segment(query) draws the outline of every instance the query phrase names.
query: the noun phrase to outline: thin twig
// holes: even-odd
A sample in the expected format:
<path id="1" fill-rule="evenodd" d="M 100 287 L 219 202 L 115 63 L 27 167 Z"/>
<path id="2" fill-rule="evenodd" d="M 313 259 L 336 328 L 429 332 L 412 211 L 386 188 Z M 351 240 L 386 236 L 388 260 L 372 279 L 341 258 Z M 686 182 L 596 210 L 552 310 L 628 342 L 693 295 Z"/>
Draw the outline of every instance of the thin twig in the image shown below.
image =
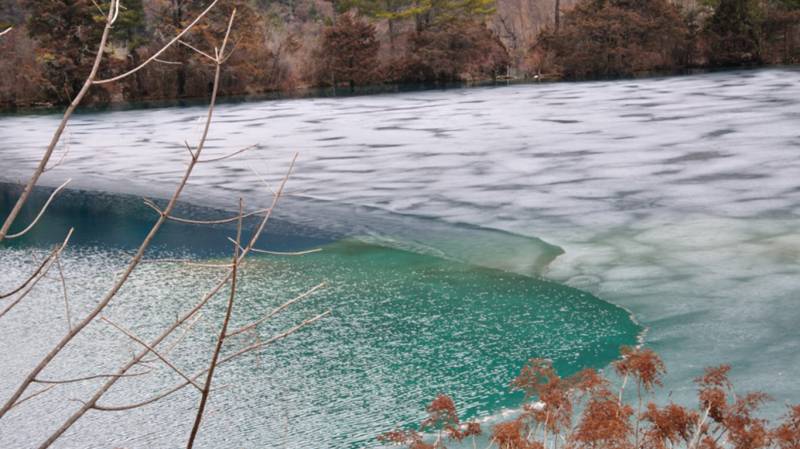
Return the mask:
<path id="1" fill-rule="evenodd" d="M 50 255 L 49 255 L 44 259 L 33 273 L 22 283 L 13 290 L 7 293 L 0 294 L 0 299 L 4 299 L 12 296 L 22 290 L 31 282 L 38 277 L 47 264 L 55 254 L 57 248 L 54 248 Z"/>
<path id="2" fill-rule="evenodd" d="M 70 137 L 67 135 L 67 139 L 63 146 L 64 149 L 61 156 L 57 162 L 51 166 L 47 167 L 43 171 L 44 173 L 48 172 L 58 167 L 63 163 L 70 151 L 70 147 L 69 142 Z"/>
<path id="3" fill-rule="evenodd" d="M 46 168 L 55 148 L 60 140 L 70 118 L 89 90 L 97 75 L 109 36 L 114 24 L 113 7 L 120 0 L 111 0 L 111 6 L 91 70 L 80 90 L 65 111 L 60 122 L 49 143 L 37 166 L 11 211 L 0 227 L 0 243 L 4 240 L 11 226 L 15 221 Z M 0 419 L 5 414 L 13 402 L 7 402 L 0 410 Z M 22 393 L 18 391 L 13 394 L 15 400 L 19 399 Z"/>
<path id="4" fill-rule="evenodd" d="M 703 426 L 705 422 L 709 415 L 712 406 L 708 406 L 705 411 L 703 417 L 698 422 L 697 427 L 695 433 L 692 438 L 688 447 L 688 449 L 695 449 L 698 444 L 699 444 Z"/>
<path id="5" fill-rule="evenodd" d="M 251 171 L 252 171 L 265 186 L 268 190 L 274 194 L 275 194 L 275 192 L 272 188 L 268 181 L 252 166 L 250 166 Z"/>
<path id="6" fill-rule="evenodd" d="M 224 156 L 208 159 L 197 161 L 203 163 L 216 162 L 227 159 L 231 158 L 249 150 L 257 147 L 257 145 L 253 145 L 246 147 L 236 151 Z"/>
<path id="7" fill-rule="evenodd" d="M 168 355 L 187 337 L 189 333 L 200 320 L 204 316 L 200 313 L 189 323 L 179 337 L 173 342 L 162 352 L 164 355 Z M 147 363 L 154 362 L 156 359 L 151 359 L 147 360 L 143 359 L 140 363 Z"/>
<path id="8" fill-rule="evenodd" d="M 196 158 L 195 154 L 192 150 L 190 145 L 188 142 L 188 140 L 184 140 L 184 143 L 186 148 L 190 154 L 192 159 L 195 160 Z"/>
<path id="9" fill-rule="evenodd" d="M 158 58 L 154 58 L 153 61 L 154 62 L 155 62 L 167 65 L 183 65 L 183 63 L 178 61 L 171 61 L 163 60 Z"/>
<path id="10" fill-rule="evenodd" d="M 48 199 L 43 206 L 33 221 L 23 230 L 19 232 L 14 234 L 7 234 L 5 238 L 12 239 L 21 237 L 31 230 L 37 223 L 43 215 L 52 201 L 58 193 L 62 190 L 71 182 L 71 178 L 68 179 L 52 192 Z"/>
<path id="11" fill-rule="evenodd" d="M 27 283 L 27 287 L 23 291 L 19 293 L 16 299 L 0 312 L 0 319 L 21 302 L 47 273 L 53 265 L 54 258 L 61 253 L 68 243 L 75 228 L 71 228 L 68 232 L 67 235 L 62 244 L 56 247 L 48 258 L 45 259 L 45 265 L 35 277 Z"/>
<path id="12" fill-rule="evenodd" d="M 170 215 L 166 219 L 173 221 L 187 224 L 210 225 L 223 224 L 235 222 L 240 218 L 238 215 L 230 218 L 215 220 L 198 220 L 182 218 Z M 148 199 L 144 199 L 144 204 L 156 211 L 159 215 L 163 215 L 164 213 L 154 202 Z M 262 209 L 250 212 L 241 216 L 241 218 L 246 218 L 255 215 L 266 213 L 269 209 Z"/>
<path id="13" fill-rule="evenodd" d="M 94 5 L 97 9 L 99 11 L 100 15 L 105 15 L 105 13 L 102 9 L 100 5 L 95 1 L 97 0 L 91 0 Z"/>
<path id="14" fill-rule="evenodd" d="M 202 12 L 182 31 L 153 55 L 138 66 L 120 75 L 106 79 L 93 81 L 93 84 L 99 85 L 109 83 L 123 79 L 139 71 L 152 62 L 178 41 L 186 34 L 217 4 L 219 0 L 215 0 Z"/>
<path id="15" fill-rule="evenodd" d="M 46 387 L 41 390 L 31 394 L 21 399 L 14 404 L 14 407 L 16 407 L 27 401 L 44 393 L 56 387 L 56 385 L 51 385 L 47 387 Z"/>
<path id="16" fill-rule="evenodd" d="M 137 343 L 146 348 L 160 359 L 165 364 L 182 377 L 188 381 L 200 391 L 203 391 L 203 388 L 196 384 L 175 365 L 164 356 L 130 331 L 112 321 L 106 317 L 102 316 L 101 319 L 111 325 Z"/>
<path id="17" fill-rule="evenodd" d="M 276 335 L 265 341 L 248 346 L 227 356 L 222 358 L 218 361 L 217 366 L 224 364 L 240 356 L 264 347 L 274 343 L 289 336 L 323 318 L 331 314 L 331 310 L 328 311 L 306 320 L 284 332 L 280 334 Z M 102 411 L 124 411 L 146 406 L 164 398 L 180 390 L 190 384 L 187 382 L 183 382 L 155 396 L 143 401 L 132 404 L 117 406 L 105 406 L 95 404 L 92 408 Z M 207 372 L 207 369 L 192 375 L 192 379 L 196 379 Z"/>
<path id="18" fill-rule="evenodd" d="M 63 293 L 65 310 L 65 317 L 67 325 L 68 331 L 72 329 L 70 308 L 66 283 L 60 258 L 60 254 L 57 253 L 55 257 L 61 283 Z"/>
<path id="19" fill-rule="evenodd" d="M 232 262 L 232 274 L 229 298 L 226 307 L 225 315 L 219 333 L 209 366 L 193 426 L 187 444 L 187 449 L 192 449 L 198 433 L 205 409 L 210 393 L 214 374 L 226 336 L 232 313 L 236 292 L 238 278 L 240 245 L 242 233 L 243 200 L 240 197 L 239 204 L 239 218 L 237 225 L 236 241 L 234 243 Z M 229 21 L 229 27 L 232 26 L 233 20 Z M 235 8 L 231 17 L 235 16 L 236 11 Z"/>
<path id="20" fill-rule="evenodd" d="M 279 306 L 263 317 L 251 323 L 233 331 L 226 336 L 230 337 L 234 336 L 255 328 L 295 303 L 296 303 L 308 297 L 325 286 L 324 282 L 317 285 L 303 293 Z"/>
<path id="21" fill-rule="evenodd" d="M 252 248 L 251 251 L 255 253 L 259 253 L 280 256 L 301 256 L 314 253 L 321 252 L 323 248 L 316 248 L 308 250 L 290 252 L 278 251 L 274 251 Z M 233 241 L 229 236 L 228 238 L 229 241 Z"/>
<path id="22" fill-rule="evenodd" d="M 11 26 L 4 30 L 5 31 L 0 32 L 0 37 L 1 37 L 10 32 L 13 28 L 13 26 Z"/>
<path id="23" fill-rule="evenodd" d="M 72 340 L 76 336 L 98 316 L 116 295 L 131 275 L 142 259 L 148 247 L 166 220 L 163 215 L 151 228 L 123 273 L 90 313 L 73 327 L 37 364 L 28 374 L 0 409 L 0 420 L 9 411 L 11 407 L 22 395 L 31 383 L 41 372 Z M 0 242 L 15 216 L 15 211 L 20 208 L 39 176 L 61 133 L 71 112 L 68 111 L 60 126 L 46 156 L 40 163 L 40 167 L 32 178 L 16 205 L 0 232 Z M 206 143 L 212 120 L 219 87 L 220 65 L 217 64 L 211 98 L 202 135 L 195 154 L 198 158 Z M 189 163 L 164 212 L 168 216 L 176 205 L 191 175 L 196 164 L 196 158 Z M 102 82 L 93 82 L 97 70 L 92 72 L 81 92 L 88 89 L 93 84 L 100 84 L 123 78 L 143 67 L 146 63 L 130 72 Z M 67 428 L 61 428 L 51 435 L 39 449 L 43 449 L 50 446 Z M 101 43 L 100 50 L 104 49 L 108 34 L 113 25 L 113 16 L 109 16 Z M 177 39 L 184 34 L 208 12 L 219 0 L 214 0 L 210 6 L 188 27 L 175 39 Z M 99 65 L 99 55 L 95 65 Z M 112 5 L 119 1 L 112 0 Z M 68 428 L 70 423 L 64 423 Z M 77 103 L 73 102 L 76 108 Z"/>
<path id="24" fill-rule="evenodd" d="M 315 248 L 315 249 L 293 252 L 287 252 L 271 251 L 260 249 L 253 249 L 252 251 L 256 253 L 260 253 L 265 254 L 281 256 L 301 256 L 319 252 L 323 250 L 320 248 Z"/>
<path id="25" fill-rule="evenodd" d="M 42 384 L 62 384 L 77 383 L 92 380 L 103 378 L 108 378 L 112 377 L 117 378 L 126 378 L 143 376 L 153 371 L 148 370 L 146 371 L 136 373 L 119 375 L 117 374 L 102 374 L 70 379 L 57 380 L 41 379 L 35 379 L 34 382 Z"/>
<path id="26" fill-rule="evenodd" d="M 219 364 L 230 361 L 237 357 L 264 347 L 277 341 L 284 339 L 303 328 L 331 314 L 331 309 L 304 321 L 284 332 L 276 335 L 262 342 L 256 343 L 239 350 L 219 360 Z"/>
<path id="27" fill-rule="evenodd" d="M 230 51 L 222 58 L 221 63 L 226 63 L 228 59 L 232 56 L 237 49 L 239 44 L 243 38 L 240 37 L 233 45 Z"/>
<path id="28" fill-rule="evenodd" d="M 106 392 L 116 384 L 118 378 L 111 378 L 97 390 L 88 401 L 82 402 L 81 408 L 74 412 L 38 449 L 46 449 L 91 409 L 103 410 L 103 407 L 96 405 Z M 220 290 L 232 278 L 232 269 L 227 274 L 189 310 L 179 319 L 173 323 L 151 342 L 151 347 L 156 347 L 168 337 L 180 326 L 200 311 Z M 273 196 L 273 200 L 268 212 L 263 216 L 248 245 L 244 247 L 239 259 L 244 260 L 250 250 L 266 227 L 287 183 L 295 165 L 298 155 L 295 153 L 277 192 Z M 124 374 L 139 363 L 150 353 L 146 348 L 130 360 L 118 370 L 116 374 Z M 215 102 L 220 68 L 218 65 L 214 83 L 215 87 L 212 91 L 211 108 Z M 141 406 L 155 402 L 188 384 L 186 383 L 173 391 L 169 391 L 159 396 L 146 401 Z M 137 408 L 134 406 L 123 409 Z"/>
<path id="29" fill-rule="evenodd" d="M 185 46 L 199 54 L 209 59 L 213 62 L 216 62 L 216 58 L 213 57 L 206 53 L 201 50 L 200 50 L 188 43 L 182 40 L 178 40 L 177 43 Z"/>
<path id="30" fill-rule="evenodd" d="M 146 259 L 141 262 L 144 263 L 178 263 L 193 267 L 214 268 L 230 268 L 233 266 L 230 264 L 220 264 L 202 263 L 194 262 L 190 260 L 180 259 Z"/>

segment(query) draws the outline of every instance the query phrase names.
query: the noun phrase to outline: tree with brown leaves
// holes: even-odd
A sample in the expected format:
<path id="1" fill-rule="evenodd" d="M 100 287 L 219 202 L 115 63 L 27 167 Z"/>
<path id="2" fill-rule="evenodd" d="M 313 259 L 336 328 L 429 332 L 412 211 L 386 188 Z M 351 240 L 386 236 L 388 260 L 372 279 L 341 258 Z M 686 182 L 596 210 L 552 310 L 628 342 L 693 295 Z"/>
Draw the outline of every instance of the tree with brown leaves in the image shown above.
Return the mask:
<path id="1" fill-rule="evenodd" d="M 379 45 L 376 36 L 376 30 L 374 26 L 356 17 L 352 14 L 348 13 L 340 16 L 335 24 L 325 29 L 319 51 L 320 61 L 318 68 L 318 77 L 323 83 L 335 86 L 340 83 L 346 83 L 352 90 L 357 85 L 363 85 L 373 83 L 378 79 L 379 69 L 378 55 Z"/>

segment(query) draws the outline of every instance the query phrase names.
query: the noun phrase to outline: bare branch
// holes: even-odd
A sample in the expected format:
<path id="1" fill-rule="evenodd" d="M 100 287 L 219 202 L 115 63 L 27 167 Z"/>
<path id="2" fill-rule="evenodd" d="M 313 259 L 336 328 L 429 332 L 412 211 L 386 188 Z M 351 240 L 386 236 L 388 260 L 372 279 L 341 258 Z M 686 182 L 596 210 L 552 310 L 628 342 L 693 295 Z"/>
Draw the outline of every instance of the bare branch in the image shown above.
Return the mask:
<path id="1" fill-rule="evenodd" d="M 282 333 L 274 336 L 262 342 L 256 343 L 239 350 L 219 360 L 219 364 L 227 362 L 237 357 L 264 347 L 280 340 L 284 339 L 305 327 L 331 314 L 331 310 L 328 310 L 320 314 L 304 321 Z"/>
<path id="2" fill-rule="evenodd" d="M 46 387 L 41 390 L 31 394 L 21 399 L 14 404 L 12 408 L 20 405 L 25 402 L 46 392 L 57 386 L 55 385 L 51 385 L 47 387 Z"/>
<path id="3" fill-rule="evenodd" d="M 251 323 L 233 331 L 226 336 L 230 337 L 234 336 L 255 328 L 287 308 L 292 305 L 308 297 L 325 286 L 324 282 L 317 285 L 303 293 L 279 306 L 263 317 Z"/>
<path id="4" fill-rule="evenodd" d="M 321 252 L 323 248 L 316 248 L 308 250 L 298 251 L 292 252 L 274 251 L 252 248 L 251 247 L 251 251 L 255 253 L 259 253 L 280 256 L 301 256 L 314 253 Z M 228 238 L 229 242 L 234 240 L 229 237 Z"/>
<path id="5" fill-rule="evenodd" d="M 321 252 L 323 248 L 316 248 L 308 250 L 292 252 L 272 251 L 260 249 L 252 248 L 251 251 L 255 253 L 259 253 L 272 255 L 283 256 L 301 256 L 314 253 Z M 231 241 L 233 239 L 227 238 Z"/>
<path id="6" fill-rule="evenodd" d="M 65 309 L 65 317 L 67 325 L 68 331 L 72 329 L 70 308 L 66 283 L 60 258 L 60 254 L 57 253 L 55 256 L 63 293 Z"/>
<path id="7" fill-rule="evenodd" d="M 274 336 L 267 340 L 253 344 L 222 358 L 218 361 L 217 366 L 224 364 L 240 356 L 272 344 L 289 336 L 329 315 L 332 311 L 328 311 L 306 320 L 280 334 Z M 117 406 L 107 406 L 95 404 L 91 408 L 101 411 L 124 411 L 142 407 L 156 402 L 167 397 L 176 392 L 189 385 L 189 382 L 183 382 L 155 396 L 143 401 L 132 404 Z M 193 380 L 206 373 L 206 369 L 192 376 Z"/>
<path id="8" fill-rule="evenodd" d="M 230 51 L 222 58 L 221 63 L 226 63 L 228 59 L 232 56 L 237 49 L 240 42 L 241 42 L 242 38 L 239 38 L 233 45 Z"/>
<path id="9" fill-rule="evenodd" d="M 213 220 L 194 220 L 182 218 L 171 216 L 169 216 L 168 219 L 173 221 L 190 224 L 210 225 L 223 224 L 230 223 L 235 221 L 240 217 L 233 217 L 225 219 Z M 269 209 L 262 209 L 253 211 L 242 216 L 241 218 L 247 218 L 256 215 L 260 215 L 265 213 L 269 211 Z"/>
<path id="10" fill-rule="evenodd" d="M 235 222 L 240 218 L 238 215 L 230 218 L 215 220 L 196 220 L 176 217 L 174 216 L 168 216 L 167 219 L 173 221 L 187 224 L 210 225 L 223 224 Z M 163 212 L 155 203 L 148 199 L 144 199 L 144 204 L 156 211 L 159 215 L 163 215 Z M 268 212 L 268 209 L 262 209 L 250 212 L 242 216 L 241 218 L 246 218 L 255 215 L 259 215 Z"/>
<path id="11" fill-rule="evenodd" d="M 120 375 L 116 374 L 102 374 L 83 377 L 70 379 L 58 380 L 39 379 L 35 379 L 34 382 L 42 384 L 52 384 L 56 385 L 61 384 L 77 383 L 92 380 L 103 378 L 108 378 L 112 377 L 117 378 L 122 378 L 137 377 L 149 374 L 151 370 L 129 374 L 124 374 Z"/>
<path id="12" fill-rule="evenodd" d="M 230 264 L 220 264 L 204 263 L 194 262 L 190 260 L 184 259 L 146 259 L 141 262 L 144 263 L 178 263 L 193 267 L 212 268 L 227 268 L 229 269 L 233 266 Z"/>
<path id="13" fill-rule="evenodd" d="M 222 56 L 225 52 L 226 47 L 228 42 L 234 20 L 237 12 L 236 8 L 234 8 L 230 17 L 226 32 L 221 46 L 219 52 L 218 50 L 218 55 L 217 64 L 220 65 L 223 63 Z"/>
<path id="14" fill-rule="evenodd" d="M 32 281 L 37 278 L 42 271 L 47 265 L 47 264 L 54 255 L 56 251 L 55 247 L 50 255 L 46 257 L 32 274 L 21 284 L 13 290 L 7 293 L 0 294 L 0 299 L 4 299 L 8 297 L 12 296 L 22 290 Z"/>
<path id="15" fill-rule="evenodd" d="M 71 182 L 71 178 L 68 179 L 52 192 L 48 199 L 35 218 L 25 229 L 19 232 L 14 234 L 10 234 L 6 235 L 6 238 L 11 239 L 17 238 L 23 236 L 33 228 L 45 212 L 48 207 L 57 194 L 62 190 Z"/>
<path id="16" fill-rule="evenodd" d="M 11 26 L 4 30 L 5 31 L 0 32 L 0 37 L 1 37 L 10 32 L 13 28 L 13 26 Z"/>
<path id="17" fill-rule="evenodd" d="M 41 279 L 45 276 L 52 266 L 55 258 L 61 253 L 68 243 L 74 230 L 72 227 L 61 245 L 57 246 L 49 256 L 45 260 L 44 265 L 40 270 L 36 270 L 40 273 L 32 278 L 30 278 L 26 281 L 27 287 L 19 293 L 16 299 L 0 312 L 0 319 L 22 301 L 30 292 Z"/>
<path id="18" fill-rule="evenodd" d="M 157 58 L 155 58 L 154 57 L 153 62 L 155 62 L 167 65 L 183 65 L 183 63 L 182 62 L 174 61 L 169 61 Z"/>
<path id="19" fill-rule="evenodd" d="M 120 75 L 107 79 L 93 81 L 93 84 L 105 84 L 123 79 L 137 72 L 152 62 L 178 41 L 186 34 L 217 4 L 219 0 L 215 0 L 202 12 L 183 30 L 169 42 L 153 55 L 138 66 Z"/>
<path id="20" fill-rule="evenodd" d="M 250 166 L 251 171 L 256 175 L 259 179 L 271 193 L 275 194 L 274 190 L 269 183 L 254 167 Z"/>
<path id="21" fill-rule="evenodd" d="M 196 165 L 196 158 L 190 162 L 164 211 L 165 216 L 161 216 L 151 228 L 128 265 L 109 290 L 89 314 L 79 322 L 39 361 L 18 386 L 0 409 L 0 420 L 4 416 L 46 366 L 87 326 L 99 315 L 116 295 L 131 275 L 142 259 L 148 247 L 176 205 Z M 7 231 L 42 172 L 71 114 L 78 105 L 74 100 L 63 119 L 49 147 L 37 170 L 9 216 L 0 231 L 0 242 Z M 204 129 L 195 154 L 199 158 L 207 140 L 218 95 L 221 67 L 218 63 L 215 71 L 214 82 Z M 42 444 L 41 449 L 48 447 L 70 426 L 73 418 L 79 413 L 84 413 L 88 409 L 84 407 Z M 93 83 L 100 61 L 98 54 L 93 70 L 79 94 L 80 99 Z M 110 19 L 114 16 L 109 16 L 98 53 L 102 54 L 111 26 Z M 197 23 L 219 0 L 215 0 L 192 24 Z M 182 34 L 188 31 L 188 27 Z"/>
<path id="22" fill-rule="evenodd" d="M 319 252 L 321 252 L 323 248 L 317 248 L 308 250 L 292 252 L 268 251 L 270 250 L 257 249 L 253 248 L 252 252 L 272 255 L 283 256 L 301 256 Z"/>
<path id="23" fill-rule="evenodd" d="M 46 449 L 91 409 L 104 410 L 97 403 L 109 389 L 116 384 L 118 378 L 111 378 L 98 389 L 89 400 L 84 402 L 81 408 L 73 413 L 38 449 Z M 220 290 L 232 278 L 232 269 L 212 289 L 203 296 L 201 300 L 153 340 L 151 346 L 156 347 L 168 337 L 180 326 L 200 311 Z M 268 212 L 263 216 L 248 245 L 244 247 L 239 259 L 244 260 L 250 250 L 266 227 L 272 213 L 281 197 L 286 184 L 294 168 L 298 155 L 295 153 L 277 192 L 273 196 L 273 200 Z M 146 348 L 136 355 L 116 372 L 120 374 L 124 374 L 143 360 L 150 353 Z M 179 390 L 189 383 L 188 382 L 157 397 L 129 407 L 124 407 L 120 410 L 127 410 L 155 402 Z M 215 87 L 212 91 L 211 108 L 215 101 L 217 91 L 216 87 L 219 83 L 219 65 L 214 80 Z M 107 411 L 113 411 L 113 408 L 106 408 Z"/>
<path id="24" fill-rule="evenodd" d="M 43 174 L 44 173 L 48 172 L 60 166 L 64 161 L 69 153 L 70 149 L 69 142 L 69 136 L 67 136 L 67 140 L 64 145 L 64 150 L 61 156 L 57 162 L 51 166 L 47 167 L 43 170 Z"/>
<path id="25" fill-rule="evenodd" d="M 231 158 L 240 154 L 244 152 L 257 147 L 257 145 L 252 145 L 239 150 L 238 150 L 227 155 L 215 158 L 202 160 L 197 162 L 204 163 L 215 162 Z"/>
<path id="26" fill-rule="evenodd" d="M 178 338 L 163 351 L 161 352 L 165 355 L 169 354 L 182 342 L 189 333 L 200 320 L 202 318 L 202 314 L 198 314 L 187 326 Z M 155 362 L 155 359 L 150 359 L 148 360 L 144 359 L 139 363 L 146 363 Z"/>
<path id="27" fill-rule="evenodd" d="M 63 133 L 70 118 L 89 90 L 97 75 L 99 68 L 113 24 L 112 20 L 113 16 L 110 8 L 92 68 L 83 85 L 75 97 L 65 111 L 63 116 L 36 168 L 24 188 L 11 211 L 0 227 L 0 242 L 4 240 L 11 226 L 18 216 L 41 176 L 44 172 L 53 153 Z M 0 410 L 0 419 L 6 412 L 13 401 L 8 401 Z M 17 390 L 13 395 L 16 401 L 23 392 Z"/>
<path id="28" fill-rule="evenodd" d="M 143 199 L 144 204 L 156 211 L 159 215 L 163 217 L 165 215 L 164 211 L 159 208 L 155 203 L 147 198 Z"/>
<path id="29" fill-rule="evenodd" d="M 190 154 L 193 161 L 194 160 L 196 159 L 195 153 L 192 150 L 190 145 L 188 142 L 188 140 L 184 140 L 184 143 L 186 148 Z"/>
<path id="30" fill-rule="evenodd" d="M 194 386 L 200 391 L 204 389 L 198 385 L 186 375 L 170 361 L 149 345 L 144 341 L 128 330 L 110 320 L 106 317 L 101 317 L 101 319 L 111 325 L 137 343 L 146 348 L 155 355 L 170 368 Z"/>
<path id="31" fill-rule="evenodd" d="M 236 241 L 234 243 L 232 262 L 233 265 L 230 292 L 226 308 L 225 316 L 223 320 L 209 366 L 200 401 L 194 423 L 189 438 L 187 445 L 187 449 L 192 449 L 197 436 L 211 389 L 214 374 L 224 342 L 232 313 L 236 292 L 238 276 L 240 246 L 242 230 L 243 201 L 240 197 L 239 204 L 239 218 L 237 225 Z M 231 19 L 228 32 L 233 23 Z M 235 15 L 235 8 L 232 14 Z"/>
<path id="32" fill-rule="evenodd" d="M 200 50 L 188 43 L 182 40 L 178 40 L 177 43 L 185 46 L 199 54 L 207 58 L 213 62 L 217 62 L 216 58 L 213 57 L 206 53 L 201 50 Z"/>
<path id="33" fill-rule="evenodd" d="M 114 11 L 113 15 L 110 21 L 111 24 L 113 25 L 116 21 L 118 17 L 119 13 L 120 4 L 120 0 L 111 0 L 111 7 Z"/>
<path id="34" fill-rule="evenodd" d="M 97 0 L 91 0 L 94 5 L 97 9 L 101 15 L 105 15 L 105 13 L 102 9 L 100 5 L 95 1 Z"/>

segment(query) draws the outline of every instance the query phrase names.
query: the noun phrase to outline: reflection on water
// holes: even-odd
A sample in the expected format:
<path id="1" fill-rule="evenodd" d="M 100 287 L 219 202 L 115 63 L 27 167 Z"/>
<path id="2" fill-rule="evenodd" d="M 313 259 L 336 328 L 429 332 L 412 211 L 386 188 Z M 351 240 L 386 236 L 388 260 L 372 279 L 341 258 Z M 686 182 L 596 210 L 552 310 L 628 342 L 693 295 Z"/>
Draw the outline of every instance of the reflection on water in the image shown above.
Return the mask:
<path id="1" fill-rule="evenodd" d="M 254 320 L 322 280 L 328 287 L 265 324 L 258 335 L 263 340 L 329 308 L 333 316 L 254 357 L 243 359 L 220 370 L 216 385 L 229 385 L 229 390 L 216 393 L 203 433 L 203 447 L 293 447 L 358 448 L 376 446 L 375 436 L 397 425 L 417 423 L 426 401 L 443 391 L 450 392 L 468 417 L 485 417 L 520 405 L 520 395 L 510 395 L 506 386 L 529 357 L 549 357 L 565 373 L 587 366 L 602 367 L 617 356 L 619 346 L 635 344 L 641 330 L 625 311 L 578 290 L 546 281 L 350 240 L 323 245 L 323 251 L 301 257 L 257 257 L 247 262 L 241 274 L 233 329 Z M 161 263 L 144 263 L 106 313 L 144 337 L 152 337 L 180 311 L 189 307 L 220 274 L 213 269 Z M 160 404 L 130 413 L 93 414 L 81 421 L 74 434 L 63 439 L 62 448 L 141 444 L 147 447 L 178 447 L 187 435 L 195 397 L 190 389 Z M 4 375 L 16 379 L 65 328 L 58 279 L 49 279 L 5 319 L 0 353 L 14 355 L 3 359 Z M 64 257 L 72 305 L 82 314 L 97 300 L 125 261 L 126 249 L 116 249 L 111 241 L 77 241 Z M 100 322 L 90 327 L 44 377 L 79 377 L 100 370 L 111 371 L 133 346 Z M 61 388 L 5 421 L 0 439 L 13 447 L 26 447 L 42 437 L 42 427 L 56 426 L 75 405 L 69 399 L 82 397 L 93 383 L 84 386 Z M 201 368 L 211 350 L 224 303 L 219 300 L 172 358 L 188 373 Z M 178 226 L 166 232 L 158 249 L 150 255 L 171 258 L 221 252 L 212 243 L 233 234 L 228 227 L 186 242 L 192 252 L 180 251 L 179 235 L 194 233 L 187 226 Z M 136 378 L 120 382 L 105 403 L 121 404 L 144 399 L 180 380 L 166 368 L 151 379 Z M 35 264 L 25 252 L 39 248 L 42 236 L 0 252 L 0 265 L 11 268 L 0 275 L 0 286 L 24 277 Z M 145 229 L 134 219 L 116 229 L 113 238 L 127 241 L 124 234 L 141 232 Z M 258 340 L 250 332 L 232 342 L 226 353 Z M 54 221 L 92 226 L 74 214 L 72 221 L 54 209 Z M 110 226 L 119 222 L 100 212 L 92 217 Z M 170 423 L 155 430 L 145 422 L 154 420 Z M 287 239 L 298 245 L 309 242 L 294 234 Z M 41 335 L 42 323 L 51 331 Z M 3 384 L 0 395 L 12 386 Z M 282 237 L 271 233 L 267 240 Z"/>
<path id="2" fill-rule="evenodd" d="M 733 363 L 735 380 L 743 389 L 764 389 L 778 399 L 770 412 L 779 413 L 783 401 L 800 402 L 795 380 L 800 370 L 800 309 L 797 295 L 800 290 L 799 177 L 800 70 L 771 69 L 663 79 L 520 86 L 335 99 L 315 99 L 220 106 L 209 153 L 217 156 L 255 142 L 261 146 L 234 159 L 202 166 L 186 195 L 192 202 L 227 207 L 241 194 L 254 206 L 265 202 L 261 175 L 273 181 L 280 176 L 293 150 L 301 151 L 301 161 L 289 185 L 295 195 L 282 205 L 283 218 L 344 235 L 367 235 L 383 244 L 525 274 L 540 273 L 631 309 L 649 330 L 647 342 L 664 356 L 670 370 L 664 395 L 693 404 L 691 380 L 706 364 Z M 195 138 L 202 119 L 202 107 L 80 115 L 69 128 L 69 163 L 47 175 L 46 184 L 57 185 L 67 176 L 75 176 L 77 187 L 165 197 L 187 160 L 182 140 Z M 1 119 L 3 179 L 11 181 L 27 176 L 57 118 L 21 116 Z M 554 260 L 553 244 L 565 252 Z M 433 239 L 418 231 L 430 228 Z"/>

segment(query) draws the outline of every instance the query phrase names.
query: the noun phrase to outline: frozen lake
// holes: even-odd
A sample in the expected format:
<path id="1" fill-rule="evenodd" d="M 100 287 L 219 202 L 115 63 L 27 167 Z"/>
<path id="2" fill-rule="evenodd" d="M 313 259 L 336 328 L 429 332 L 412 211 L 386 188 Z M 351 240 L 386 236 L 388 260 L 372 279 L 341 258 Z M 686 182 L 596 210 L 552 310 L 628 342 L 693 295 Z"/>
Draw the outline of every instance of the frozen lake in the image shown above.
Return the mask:
<path id="1" fill-rule="evenodd" d="M 278 179 L 295 150 L 301 154 L 281 218 L 396 249 L 553 280 L 628 309 L 647 330 L 645 342 L 663 356 L 669 370 L 662 396 L 694 405 L 692 380 L 707 365 L 732 363 L 734 380 L 740 390 L 763 389 L 777 400 L 767 409 L 773 416 L 782 412 L 783 402 L 800 402 L 796 381 L 800 365 L 800 70 L 773 69 L 658 79 L 510 86 L 369 96 L 226 104 L 218 107 L 207 156 L 212 158 L 254 143 L 259 146 L 232 159 L 200 166 L 184 198 L 193 203 L 229 209 L 241 195 L 252 205 L 265 203 L 263 179 Z M 80 114 L 70 124 L 65 139 L 69 152 L 63 165 L 47 174 L 42 185 L 55 186 L 72 176 L 72 188 L 167 197 L 188 160 L 183 140 L 195 141 L 205 113 L 202 106 Z M 49 114 L 0 117 L 0 180 L 13 182 L 27 177 L 59 119 Z"/>

